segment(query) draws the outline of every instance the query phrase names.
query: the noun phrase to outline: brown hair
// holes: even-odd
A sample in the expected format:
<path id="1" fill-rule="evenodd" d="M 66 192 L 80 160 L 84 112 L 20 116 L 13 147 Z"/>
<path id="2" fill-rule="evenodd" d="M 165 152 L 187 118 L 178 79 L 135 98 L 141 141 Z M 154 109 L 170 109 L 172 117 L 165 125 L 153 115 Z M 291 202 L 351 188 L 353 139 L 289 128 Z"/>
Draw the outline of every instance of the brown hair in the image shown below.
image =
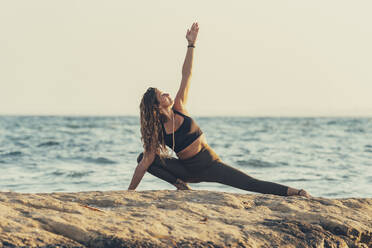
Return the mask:
<path id="1" fill-rule="evenodd" d="M 140 105 L 140 113 L 141 135 L 141 139 L 145 152 L 153 151 L 162 158 L 162 157 L 169 156 L 164 140 L 162 126 L 162 122 L 166 122 L 166 117 L 160 113 L 159 102 L 156 96 L 157 89 L 155 88 L 149 87 L 143 96 Z"/>

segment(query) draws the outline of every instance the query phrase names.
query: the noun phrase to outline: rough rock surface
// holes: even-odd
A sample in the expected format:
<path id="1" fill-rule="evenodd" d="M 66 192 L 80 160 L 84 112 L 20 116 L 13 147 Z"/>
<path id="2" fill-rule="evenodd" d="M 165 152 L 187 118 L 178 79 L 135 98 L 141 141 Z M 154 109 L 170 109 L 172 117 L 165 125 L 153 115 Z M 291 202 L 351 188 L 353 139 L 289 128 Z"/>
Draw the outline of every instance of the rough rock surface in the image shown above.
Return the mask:
<path id="1" fill-rule="evenodd" d="M 237 194 L 199 190 L 182 191 L 154 190 L 152 191 L 126 191 L 32 194 L 23 194 L 11 192 L 0 192 L 0 247 L 313 247 L 372 247 L 372 198 L 356 198 L 338 199 L 291 197 L 255 194 Z"/>

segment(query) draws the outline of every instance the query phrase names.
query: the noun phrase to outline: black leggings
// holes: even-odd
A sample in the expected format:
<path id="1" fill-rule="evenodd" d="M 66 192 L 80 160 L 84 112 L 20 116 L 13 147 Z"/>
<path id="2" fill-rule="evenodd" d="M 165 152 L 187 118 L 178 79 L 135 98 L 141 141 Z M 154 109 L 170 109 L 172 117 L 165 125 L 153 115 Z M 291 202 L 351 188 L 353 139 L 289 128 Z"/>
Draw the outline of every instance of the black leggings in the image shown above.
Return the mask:
<path id="1" fill-rule="evenodd" d="M 208 146 L 204 146 L 199 153 L 192 157 L 187 159 L 163 158 L 163 162 L 157 155 L 154 161 L 149 167 L 147 171 L 151 174 L 169 183 L 174 185 L 178 178 L 186 182 L 192 183 L 207 182 L 215 182 L 220 183 L 241 189 L 249 191 L 267 194 L 271 194 L 283 196 L 287 196 L 288 186 L 256 179 L 248 175 L 241 171 L 223 163 L 216 153 Z M 143 152 L 137 157 L 137 162 L 140 162 L 143 156 Z"/>

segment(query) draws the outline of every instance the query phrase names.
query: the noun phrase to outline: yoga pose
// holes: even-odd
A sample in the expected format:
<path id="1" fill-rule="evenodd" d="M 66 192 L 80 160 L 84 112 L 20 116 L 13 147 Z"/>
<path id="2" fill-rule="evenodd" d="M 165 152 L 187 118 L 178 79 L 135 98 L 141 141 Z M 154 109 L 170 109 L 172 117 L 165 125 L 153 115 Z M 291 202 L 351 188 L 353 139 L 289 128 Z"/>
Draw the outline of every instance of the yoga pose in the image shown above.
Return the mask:
<path id="1" fill-rule="evenodd" d="M 273 194 L 283 196 L 298 195 L 307 197 L 311 197 L 304 189 L 300 190 L 276 183 L 259 180 L 252 177 L 224 163 L 208 144 L 202 131 L 196 123 L 190 116 L 186 108 L 192 68 L 193 57 L 193 53 L 199 29 L 198 23 L 193 23 L 190 29 L 187 30 L 186 37 L 188 44 L 186 56 L 182 70 L 182 78 L 180 87 L 174 101 L 169 94 L 155 88 L 148 88 L 143 97 L 140 104 L 141 138 L 144 148 L 144 152 L 139 155 L 137 159 L 138 165 L 136 168 L 128 190 L 135 190 L 144 175 L 146 171 L 157 177 L 174 185 L 177 189 L 184 190 L 190 189 L 187 183 L 208 182 L 217 182 L 244 190 L 268 194 Z M 178 158 L 170 157 L 166 146 L 170 147 L 176 154 Z"/>

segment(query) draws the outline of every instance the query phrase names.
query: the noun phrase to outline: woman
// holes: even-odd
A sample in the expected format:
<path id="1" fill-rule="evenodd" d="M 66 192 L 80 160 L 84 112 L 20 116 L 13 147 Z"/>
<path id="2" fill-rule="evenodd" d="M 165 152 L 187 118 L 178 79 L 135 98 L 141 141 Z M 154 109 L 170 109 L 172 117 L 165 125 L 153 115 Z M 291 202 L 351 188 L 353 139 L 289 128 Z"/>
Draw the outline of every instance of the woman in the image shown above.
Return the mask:
<path id="1" fill-rule="evenodd" d="M 193 23 L 191 29 L 187 30 L 186 37 L 188 44 L 186 56 L 182 70 L 182 78 L 180 88 L 174 100 L 169 95 L 155 88 L 149 88 L 143 96 L 140 106 L 141 128 L 142 140 L 144 148 L 144 153 L 141 153 L 137 159 L 138 165 L 135 171 L 128 190 L 135 190 L 146 171 L 157 177 L 174 185 L 178 189 L 190 189 L 186 182 L 194 183 L 199 182 L 217 182 L 245 190 L 267 194 L 272 194 L 284 196 L 297 195 L 311 197 L 305 190 L 299 190 L 275 183 L 258 180 L 222 162 L 218 156 L 208 145 L 203 133 L 193 119 L 189 115 L 186 109 L 186 105 L 188 98 L 193 57 L 194 50 L 199 28 L 197 23 Z M 166 145 L 176 152 L 178 159 L 168 156 Z"/>

